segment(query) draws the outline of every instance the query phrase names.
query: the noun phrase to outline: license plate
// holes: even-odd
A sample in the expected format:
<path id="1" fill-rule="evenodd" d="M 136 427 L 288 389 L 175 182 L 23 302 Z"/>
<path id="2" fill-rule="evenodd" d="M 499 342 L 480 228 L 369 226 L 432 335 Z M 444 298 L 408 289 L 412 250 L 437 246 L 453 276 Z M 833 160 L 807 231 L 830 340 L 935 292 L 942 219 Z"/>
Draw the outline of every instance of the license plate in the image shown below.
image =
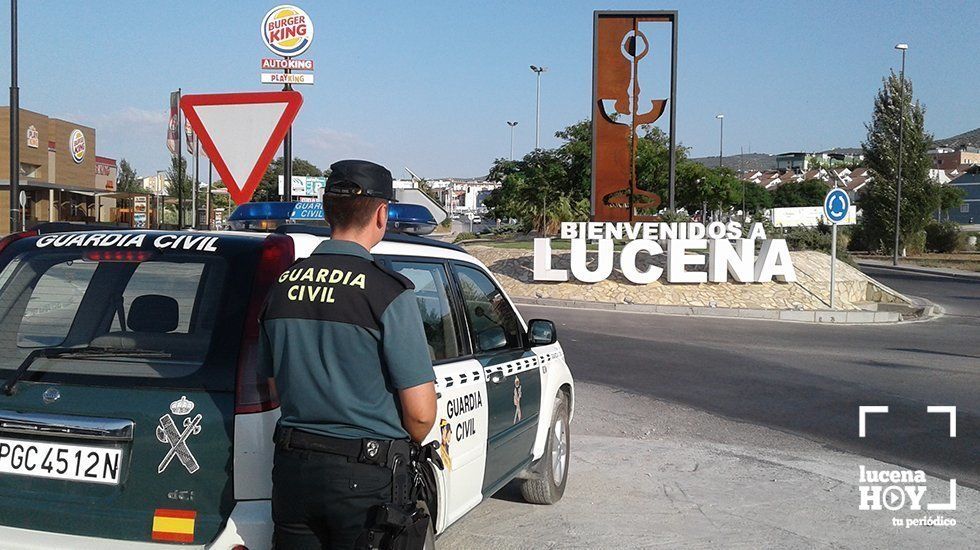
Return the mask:
<path id="1" fill-rule="evenodd" d="M 121 469 L 121 450 L 98 447 L 84 446 L 0 438 L 0 474 L 10 474 L 84 482 L 107 484 L 119 484 Z"/>

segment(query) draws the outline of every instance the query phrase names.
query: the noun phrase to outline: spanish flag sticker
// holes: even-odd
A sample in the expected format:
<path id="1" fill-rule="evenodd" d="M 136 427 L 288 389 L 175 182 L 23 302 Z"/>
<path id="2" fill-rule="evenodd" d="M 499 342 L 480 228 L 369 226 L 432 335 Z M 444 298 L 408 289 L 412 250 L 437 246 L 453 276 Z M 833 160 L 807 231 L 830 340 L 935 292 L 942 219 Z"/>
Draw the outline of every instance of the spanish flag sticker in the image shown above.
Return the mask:
<path id="1" fill-rule="evenodd" d="M 194 542 L 194 536 L 196 511 L 167 509 L 156 509 L 154 514 L 152 530 L 152 540 L 176 542 Z"/>

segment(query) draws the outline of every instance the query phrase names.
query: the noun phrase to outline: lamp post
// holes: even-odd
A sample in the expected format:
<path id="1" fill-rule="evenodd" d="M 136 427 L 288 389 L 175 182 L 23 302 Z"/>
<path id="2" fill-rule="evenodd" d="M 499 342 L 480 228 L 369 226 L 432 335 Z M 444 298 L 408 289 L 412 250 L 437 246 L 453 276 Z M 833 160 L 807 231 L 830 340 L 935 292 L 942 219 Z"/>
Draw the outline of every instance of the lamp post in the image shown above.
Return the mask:
<path id="1" fill-rule="evenodd" d="M 905 100 L 905 86 L 904 77 L 906 52 L 909 46 L 904 43 L 899 43 L 894 48 L 902 52 L 902 62 L 900 75 L 901 89 L 899 97 L 900 105 L 899 148 L 896 193 L 895 234 L 895 243 L 893 253 L 893 265 L 897 265 L 898 261 L 900 241 L 900 210 L 901 200 L 902 178 L 903 145 Z"/>
<path id="2" fill-rule="evenodd" d="M 513 161 L 514 157 L 514 140 L 515 128 L 518 124 L 518 121 L 507 121 L 507 125 L 511 128 L 510 145 L 510 160 Z"/>
<path id="3" fill-rule="evenodd" d="M 715 116 L 720 122 L 720 130 L 719 153 L 719 168 L 722 168 L 723 148 L 723 136 L 724 118 L 724 114 L 719 114 Z"/>
<path id="4" fill-rule="evenodd" d="M 539 67 L 534 65 L 530 65 L 530 69 L 535 72 L 537 77 L 536 90 L 536 107 L 535 122 L 536 126 L 535 133 L 535 149 L 540 149 L 540 93 L 541 73 L 548 71 L 547 67 Z"/>

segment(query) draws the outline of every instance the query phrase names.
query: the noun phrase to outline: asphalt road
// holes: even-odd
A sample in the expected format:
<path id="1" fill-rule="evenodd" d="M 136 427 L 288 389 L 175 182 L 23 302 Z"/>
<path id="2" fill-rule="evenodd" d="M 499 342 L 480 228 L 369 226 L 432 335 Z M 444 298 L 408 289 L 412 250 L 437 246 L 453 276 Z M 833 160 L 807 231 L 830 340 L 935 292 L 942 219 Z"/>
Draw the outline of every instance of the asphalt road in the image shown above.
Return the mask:
<path id="1" fill-rule="evenodd" d="M 980 281 L 867 269 L 868 273 L 900 292 L 930 299 L 947 309 L 943 317 L 928 321 L 891 325 L 842 326 L 639 314 L 533 306 L 520 306 L 525 318 L 544 317 L 556 321 L 568 362 L 577 381 L 592 382 L 683 405 L 731 419 L 796 434 L 831 447 L 929 473 L 980 489 L 980 301 Z M 858 406 L 863 405 L 888 405 L 890 414 L 868 416 L 867 438 L 858 438 Z M 948 437 L 948 415 L 926 413 L 928 405 L 953 405 L 957 407 L 957 438 Z"/>

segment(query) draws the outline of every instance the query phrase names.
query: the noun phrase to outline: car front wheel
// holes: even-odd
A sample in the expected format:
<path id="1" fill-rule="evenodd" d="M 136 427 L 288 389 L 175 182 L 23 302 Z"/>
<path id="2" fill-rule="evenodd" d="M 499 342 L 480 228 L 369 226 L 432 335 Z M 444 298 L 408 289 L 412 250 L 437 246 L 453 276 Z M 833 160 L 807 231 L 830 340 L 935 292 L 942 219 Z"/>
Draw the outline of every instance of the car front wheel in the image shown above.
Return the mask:
<path id="1" fill-rule="evenodd" d="M 562 498 L 566 486 L 570 456 L 569 408 L 567 398 L 564 393 L 560 393 L 553 415 L 544 454 L 541 459 L 541 474 L 533 478 L 524 480 L 521 485 L 521 492 L 526 501 L 537 504 L 555 504 Z"/>

